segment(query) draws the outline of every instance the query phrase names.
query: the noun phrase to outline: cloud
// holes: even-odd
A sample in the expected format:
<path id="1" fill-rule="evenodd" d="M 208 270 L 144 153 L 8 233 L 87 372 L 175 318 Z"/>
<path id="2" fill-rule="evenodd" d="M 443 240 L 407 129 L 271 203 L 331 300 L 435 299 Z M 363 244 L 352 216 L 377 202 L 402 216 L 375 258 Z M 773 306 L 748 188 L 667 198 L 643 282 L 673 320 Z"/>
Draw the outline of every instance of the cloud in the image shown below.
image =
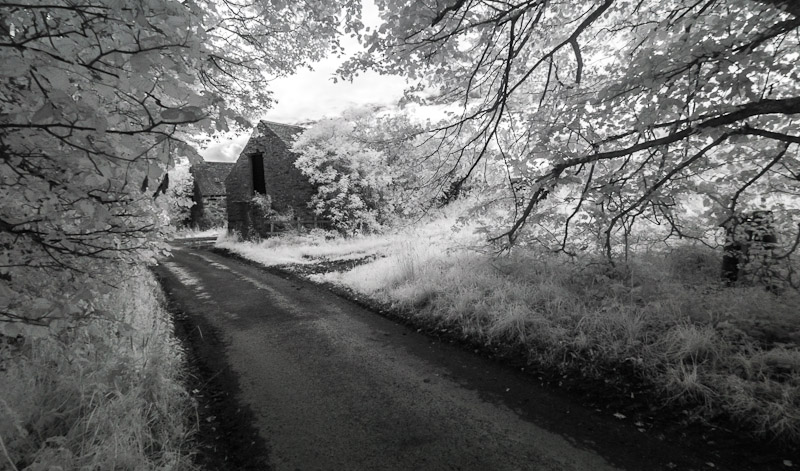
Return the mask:
<path id="1" fill-rule="evenodd" d="M 232 162 L 236 161 L 241 151 L 246 144 L 250 136 L 249 134 L 244 134 L 239 136 L 233 135 L 228 135 L 221 138 L 211 144 L 199 152 L 205 161 L 215 161 Z"/>
<path id="2" fill-rule="evenodd" d="M 277 79 L 271 82 L 271 89 L 277 102 L 264 118 L 274 122 L 296 123 L 319 119 L 323 117 L 337 115 L 348 108 L 369 104 L 393 105 L 398 102 L 407 86 L 406 80 L 398 76 L 381 75 L 370 71 L 362 73 L 351 82 L 339 80 L 335 84 L 333 80 L 336 71 L 344 59 L 338 58 L 327 58 L 313 65 L 314 70 L 303 69 L 291 76 Z M 357 50 L 361 48 L 351 39 L 345 47 L 349 50 Z"/>

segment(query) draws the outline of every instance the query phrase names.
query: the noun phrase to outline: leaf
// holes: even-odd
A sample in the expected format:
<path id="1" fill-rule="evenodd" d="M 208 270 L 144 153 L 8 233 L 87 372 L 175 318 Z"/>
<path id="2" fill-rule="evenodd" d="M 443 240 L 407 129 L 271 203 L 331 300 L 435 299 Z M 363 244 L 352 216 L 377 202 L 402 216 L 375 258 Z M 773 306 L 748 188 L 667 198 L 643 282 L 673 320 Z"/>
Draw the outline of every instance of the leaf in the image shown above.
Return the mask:
<path id="1" fill-rule="evenodd" d="M 19 336 L 31 339 L 48 337 L 50 333 L 48 326 L 35 325 L 22 322 L 0 322 L 0 335 L 12 338 Z"/>
<path id="2" fill-rule="evenodd" d="M 15 338 L 20 335 L 22 335 L 23 329 L 21 323 L 17 322 L 0 322 L 0 335 L 10 338 Z"/>
<path id="3" fill-rule="evenodd" d="M 9 288 L 8 283 L 4 280 L 0 279 L 0 308 L 5 308 L 11 302 L 12 298 L 15 294 L 15 292 Z"/>
<path id="4" fill-rule="evenodd" d="M 175 108 L 167 109 L 161 112 L 161 117 L 165 122 L 172 123 L 194 122 L 203 118 L 204 114 L 202 109 L 195 106 L 189 106 L 181 108 Z"/>
<path id="5" fill-rule="evenodd" d="M 1 58 L 3 65 L 0 69 L 0 77 L 19 77 L 25 75 L 29 72 L 29 65 L 24 59 L 15 55 L 7 56 Z"/>
<path id="6" fill-rule="evenodd" d="M 151 65 L 151 60 L 149 59 L 148 54 L 142 53 L 138 53 L 132 55 L 129 62 L 133 71 L 140 74 L 148 73 Z"/>
<path id="7" fill-rule="evenodd" d="M 38 124 L 44 124 L 48 122 L 55 117 L 56 111 L 52 103 L 48 101 L 42 107 L 38 109 L 32 117 L 31 122 Z"/>

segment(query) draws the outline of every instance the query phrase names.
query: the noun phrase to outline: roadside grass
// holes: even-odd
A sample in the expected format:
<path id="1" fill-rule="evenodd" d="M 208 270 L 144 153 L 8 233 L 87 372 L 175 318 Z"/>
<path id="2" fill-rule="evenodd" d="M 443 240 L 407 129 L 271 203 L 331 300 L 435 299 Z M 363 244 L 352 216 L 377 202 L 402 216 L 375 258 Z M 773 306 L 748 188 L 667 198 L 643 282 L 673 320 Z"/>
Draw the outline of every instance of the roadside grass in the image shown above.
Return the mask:
<path id="1" fill-rule="evenodd" d="M 756 435 L 799 443 L 800 435 L 800 321 L 798 317 L 799 295 L 791 290 L 778 296 L 758 287 L 723 288 L 717 280 L 719 263 L 714 254 L 698 249 L 683 249 L 670 254 L 641 255 L 624 268 L 614 269 L 598 260 L 573 261 L 548 255 L 522 251 L 508 257 L 493 257 L 472 252 L 449 253 L 412 245 L 384 261 L 360 266 L 346 273 L 330 273 L 319 277 L 396 306 L 425 322 L 431 320 L 470 339 L 489 345 L 500 344 L 525 348 L 531 360 L 541 365 L 562 370 L 580 370 L 583 375 L 602 379 L 622 365 L 650 383 L 664 400 L 692 407 L 697 416 L 709 418 L 723 413 L 747 425 Z M 701 261 L 694 268 L 685 264 L 686 257 Z"/>
<path id="2" fill-rule="evenodd" d="M 288 233 L 280 237 L 276 237 L 255 241 L 243 241 L 234 236 L 224 235 L 217 241 L 216 247 L 228 250 L 239 255 L 267 266 L 284 265 L 292 264 L 297 265 L 311 264 L 330 259 L 343 260 L 352 260 L 377 255 L 391 245 L 391 238 L 382 236 L 360 236 L 344 239 L 322 230 L 313 230 L 307 233 Z"/>
<path id="3" fill-rule="evenodd" d="M 626 265 L 612 267 L 601 259 L 586 257 L 572 259 L 522 249 L 500 257 L 468 249 L 470 239 L 458 234 L 447 237 L 447 221 L 417 232 L 334 241 L 306 236 L 269 239 L 257 244 L 226 241 L 217 245 L 265 264 L 305 263 L 320 258 L 373 256 L 366 262 L 346 271 L 310 275 L 312 280 L 334 283 L 401 310 L 422 324 L 438 326 L 463 338 L 489 346 L 502 346 L 526 352 L 530 362 L 559 371 L 578 372 L 584 377 L 602 380 L 631 373 L 648 385 L 666 405 L 680 405 L 700 421 L 725 416 L 741 423 L 756 436 L 797 444 L 800 439 L 800 294 L 790 289 L 777 295 L 757 286 L 723 287 L 719 281 L 720 254 L 700 247 L 680 247 L 668 253 L 635 253 Z"/>
<path id="4" fill-rule="evenodd" d="M 460 209 L 456 208 L 442 211 L 435 216 L 408 226 L 395 228 L 392 232 L 384 234 L 368 234 L 349 237 L 340 237 L 337 233 L 317 229 L 302 233 L 288 232 L 284 235 L 256 241 L 243 240 L 236 235 L 222 234 L 215 246 L 267 266 L 288 265 L 308 265 L 333 261 L 360 260 L 370 258 L 380 258 L 396 252 L 397 248 L 410 244 L 417 244 L 423 241 L 438 241 L 437 246 L 443 243 L 454 244 L 460 246 L 478 242 L 468 229 L 462 230 L 459 235 L 454 234 L 451 228 L 456 224 Z"/>
<path id="5" fill-rule="evenodd" d="M 199 230 L 190 228 L 186 228 L 178 230 L 175 235 L 175 239 L 199 238 L 210 237 L 218 237 L 225 233 L 227 229 L 224 225 L 219 227 L 214 227 L 207 229 L 203 230 Z"/>
<path id="6" fill-rule="evenodd" d="M 18 470 L 90 469 L 193 470 L 190 437 L 193 429 L 188 418 L 193 403 L 182 384 L 182 351 L 173 335 L 170 317 L 163 307 L 163 296 L 152 274 L 144 269 L 137 269 L 116 281 L 116 287 L 94 302 L 106 316 L 62 331 L 53 336 L 6 341 L 0 352 L 0 469 Z"/>

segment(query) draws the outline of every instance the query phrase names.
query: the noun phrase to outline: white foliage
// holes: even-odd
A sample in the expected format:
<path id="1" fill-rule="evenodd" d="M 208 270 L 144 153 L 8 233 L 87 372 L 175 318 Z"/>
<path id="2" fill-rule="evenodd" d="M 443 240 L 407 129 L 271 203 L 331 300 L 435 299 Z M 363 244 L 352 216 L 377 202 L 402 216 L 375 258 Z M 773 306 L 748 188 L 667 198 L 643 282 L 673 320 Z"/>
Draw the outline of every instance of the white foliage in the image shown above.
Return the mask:
<path id="1" fill-rule="evenodd" d="M 318 189 L 310 204 L 317 214 L 330 218 L 338 229 L 348 232 L 379 230 L 399 217 L 414 214 L 424 205 L 430 203 L 430 193 L 416 191 L 431 171 L 424 161 L 436 153 L 431 145 L 426 145 L 419 136 L 420 128 L 403 115 L 376 116 L 367 109 L 346 111 L 341 117 L 323 119 L 300 135 L 293 145 L 293 151 L 300 155 L 295 164 Z"/>
<path id="2" fill-rule="evenodd" d="M 0 289 L 5 294 L 0 312 L 0 334 L 31 334 L 63 321 L 93 314 L 91 298 L 98 293 L 83 293 L 86 277 L 104 278 L 126 264 L 153 263 L 167 248 L 164 241 L 174 230 L 168 222 L 180 218 L 188 204 L 185 192 L 189 182 L 184 162 L 172 172 L 172 184 L 167 187 L 164 174 L 178 162 L 200 160 L 190 136 L 247 128 L 272 102 L 267 84 L 270 76 L 286 74 L 336 48 L 340 26 L 349 31 L 359 27 L 360 4 L 352 0 L 302 2 L 262 1 L 239 5 L 211 0 L 180 2 L 169 0 L 89 0 L 80 2 L 24 0 L 0 4 L 0 212 Z"/>
<path id="3" fill-rule="evenodd" d="M 169 187 L 163 198 L 159 199 L 162 207 L 164 207 L 169 217 L 171 225 L 177 228 L 181 228 L 190 217 L 190 211 L 193 205 L 194 177 L 190 171 L 191 165 L 188 159 L 183 159 L 177 163 L 169 172 Z"/>

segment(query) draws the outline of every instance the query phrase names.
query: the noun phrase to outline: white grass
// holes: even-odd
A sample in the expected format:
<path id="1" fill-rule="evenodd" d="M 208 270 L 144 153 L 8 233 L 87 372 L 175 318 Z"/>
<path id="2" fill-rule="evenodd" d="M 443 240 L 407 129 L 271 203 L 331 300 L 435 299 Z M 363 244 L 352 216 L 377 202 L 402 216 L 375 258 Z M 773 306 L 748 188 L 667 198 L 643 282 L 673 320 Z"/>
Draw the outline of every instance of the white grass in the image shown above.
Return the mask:
<path id="1" fill-rule="evenodd" d="M 187 420 L 191 401 L 180 380 L 182 373 L 182 353 L 172 334 L 171 322 L 161 303 L 159 287 L 148 270 L 136 270 L 125 274 L 118 287 L 94 302 L 108 317 L 93 320 L 83 326 L 61 332 L 58 336 L 26 340 L 24 346 L 0 349 L 0 440 L 0 469 L 21 469 L 36 470 L 75 469 L 193 470 L 189 437 L 192 430 Z"/>
<path id="2" fill-rule="evenodd" d="M 396 228 L 391 232 L 383 234 L 371 234 L 344 238 L 327 231 L 315 230 L 302 234 L 292 233 L 255 242 L 251 241 L 243 241 L 232 235 L 225 234 L 218 239 L 216 247 L 222 248 L 267 266 L 294 264 L 311 264 L 326 261 L 339 261 L 356 260 L 368 257 L 384 257 L 408 250 L 428 251 L 432 250 L 445 251 L 454 244 L 460 245 L 474 243 L 476 239 L 469 228 L 457 228 L 458 210 L 449 210 L 418 224 L 406 227 Z"/>
<path id="3" fill-rule="evenodd" d="M 186 229 L 182 229 L 176 232 L 175 237 L 177 239 L 205 238 L 210 237 L 219 237 L 226 233 L 227 229 L 224 225 L 221 227 L 217 227 L 211 228 L 204 230 L 197 230 L 188 228 Z"/>
<path id="4" fill-rule="evenodd" d="M 629 371 L 650 383 L 666 403 L 679 403 L 709 417 L 723 412 L 748 425 L 753 433 L 800 444 L 800 345 L 774 343 L 772 337 L 794 332 L 800 342 L 799 294 L 791 289 L 778 296 L 759 286 L 724 288 L 719 281 L 720 253 L 688 246 L 669 253 L 632 254 L 629 265 L 612 268 L 598 259 L 584 257 L 574 260 L 520 249 L 510 256 L 497 257 L 468 249 L 477 242 L 468 230 L 453 233 L 454 214 L 436 221 L 429 221 L 415 229 L 388 235 L 331 240 L 304 236 L 268 240 L 257 244 L 224 240 L 220 246 L 267 265 L 312 263 L 323 260 L 375 258 L 348 271 L 314 275 L 315 280 L 335 283 L 394 306 L 425 325 L 433 324 L 486 344 L 506 343 L 530 352 L 530 359 L 541 365 L 605 379 L 619 371 Z"/>
<path id="5" fill-rule="evenodd" d="M 336 238 L 326 242 L 324 236 L 313 232 L 307 235 L 289 234 L 280 237 L 276 237 L 257 242 L 245 241 L 238 241 L 234 236 L 226 236 L 217 241 L 216 247 L 223 248 L 247 258 L 258 262 L 266 266 L 289 264 L 304 264 L 315 263 L 323 259 L 350 260 L 377 254 L 384 248 L 391 244 L 390 238 L 382 236 L 364 236 L 347 239 L 341 238 Z"/>

